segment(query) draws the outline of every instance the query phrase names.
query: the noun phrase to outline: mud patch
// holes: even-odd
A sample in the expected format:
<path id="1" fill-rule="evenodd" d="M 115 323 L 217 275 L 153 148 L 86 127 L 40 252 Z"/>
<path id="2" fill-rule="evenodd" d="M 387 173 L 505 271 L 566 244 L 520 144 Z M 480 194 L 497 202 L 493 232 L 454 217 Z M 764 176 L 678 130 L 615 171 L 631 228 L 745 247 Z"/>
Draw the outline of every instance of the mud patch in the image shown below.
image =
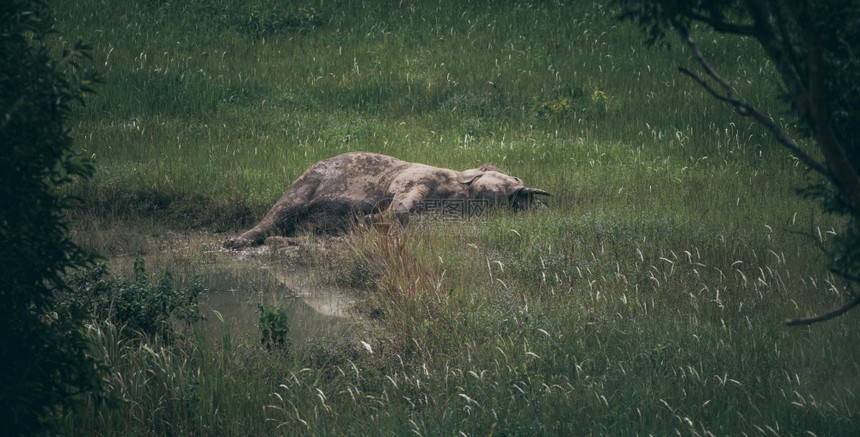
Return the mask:
<path id="1" fill-rule="evenodd" d="M 254 262 L 238 261 L 234 266 L 221 269 L 207 269 L 203 281 L 207 289 L 205 301 L 201 303 L 201 311 L 207 318 L 206 325 L 208 334 L 218 336 L 226 323 L 232 337 L 254 342 L 259 340 L 259 326 L 260 306 L 270 305 L 287 308 L 290 330 L 290 336 L 294 346 L 312 343 L 322 338 L 339 338 L 350 337 L 353 331 L 350 310 L 354 302 L 347 291 L 334 287 L 314 284 L 308 272 L 277 266 L 265 266 Z"/>

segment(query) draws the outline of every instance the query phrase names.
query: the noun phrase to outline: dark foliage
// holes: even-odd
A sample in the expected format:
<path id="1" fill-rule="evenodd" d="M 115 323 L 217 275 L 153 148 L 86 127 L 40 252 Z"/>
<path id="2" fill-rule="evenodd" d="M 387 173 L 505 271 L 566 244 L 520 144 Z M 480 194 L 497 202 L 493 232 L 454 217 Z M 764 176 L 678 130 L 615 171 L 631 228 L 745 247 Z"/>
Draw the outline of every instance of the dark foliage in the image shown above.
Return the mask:
<path id="1" fill-rule="evenodd" d="M 846 227 L 824 248 L 831 259 L 833 272 L 842 277 L 850 290 L 860 279 L 860 60 L 856 51 L 860 46 L 860 0 L 817 1 L 813 0 L 694 0 L 615 0 L 621 8 L 620 17 L 638 22 L 655 41 L 664 36 L 667 29 L 676 29 L 693 51 L 706 75 L 704 80 L 685 68 L 680 69 L 721 101 L 731 104 L 739 115 L 751 117 L 771 130 L 776 138 L 816 174 L 812 183 L 800 193 L 819 202 L 823 210 L 846 217 Z M 800 134 L 811 138 L 820 153 L 813 153 L 800 146 L 767 117 L 735 95 L 731 86 L 708 65 L 689 36 L 694 23 L 703 23 L 718 32 L 755 39 L 776 68 L 783 86 L 783 97 L 803 128 Z M 846 310 L 860 303 L 859 293 L 839 310 Z M 817 317 L 808 321 L 819 321 L 830 317 Z M 838 315 L 845 311 L 836 310 L 830 314 Z"/>
<path id="2" fill-rule="evenodd" d="M 56 293 L 66 289 L 65 275 L 68 270 L 87 265 L 92 258 L 68 239 L 63 211 L 72 201 L 58 193 L 58 188 L 78 177 L 88 177 L 92 171 L 90 163 L 71 153 L 72 141 L 65 126 L 71 104 L 81 101 L 88 82 L 67 72 L 80 69 L 76 62 L 85 58 L 85 47 L 79 44 L 56 61 L 42 44 L 51 27 L 47 7 L 41 1 L 5 0 L 0 7 L 0 194 L 0 294 L 0 412 L 3 435 L 32 434 L 44 429 L 47 418 L 61 407 L 70 406 L 77 394 L 100 391 L 100 365 L 86 353 L 87 344 L 80 329 L 84 314 L 77 310 L 57 311 L 54 307 Z"/>

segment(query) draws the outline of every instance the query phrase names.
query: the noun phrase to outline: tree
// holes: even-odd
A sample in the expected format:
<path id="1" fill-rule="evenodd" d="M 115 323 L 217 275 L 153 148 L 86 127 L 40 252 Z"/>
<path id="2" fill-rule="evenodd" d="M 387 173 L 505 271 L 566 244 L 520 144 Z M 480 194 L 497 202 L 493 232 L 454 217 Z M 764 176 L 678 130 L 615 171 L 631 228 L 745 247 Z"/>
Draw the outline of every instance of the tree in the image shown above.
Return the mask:
<path id="1" fill-rule="evenodd" d="M 811 170 L 821 176 L 823 182 L 810 184 L 802 193 L 819 201 L 826 211 L 845 215 L 847 226 L 826 250 L 831 260 L 832 272 L 844 278 L 850 297 L 844 305 L 820 316 L 786 321 L 790 325 L 817 323 L 840 315 L 860 304 L 860 293 L 854 294 L 853 285 L 860 282 L 860 62 L 854 50 L 860 48 L 860 0 L 615 0 L 621 8 L 620 18 L 638 21 L 649 34 L 652 42 L 664 36 L 667 29 L 674 29 L 689 48 L 704 74 L 704 78 L 683 67 L 678 68 L 717 99 L 731 105 L 738 114 L 752 118 L 769 130 L 780 144 L 787 148 Z M 721 33 L 756 40 L 775 67 L 781 81 L 783 96 L 820 153 L 805 149 L 770 118 L 739 97 L 731 85 L 709 64 L 691 36 L 690 31 L 695 23 L 702 23 Z"/>
<path id="2" fill-rule="evenodd" d="M 0 358 L 0 431 L 5 435 L 29 435 L 45 430 L 47 419 L 59 408 L 70 405 L 77 394 L 96 391 L 100 388 L 100 365 L 86 353 L 88 345 L 82 331 L 83 312 L 58 310 L 54 305 L 57 294 L 67 288 L 65 275 L 69 270 L 88 265 L 92 258 L 69 239 L 63 211 L 72 201 L 58 190 L 76 177 L 88 177 L 93 170 L 90 163 L 71 152 L 72 141 L 65 124 L 71 104 L 81 100 L 89 80 L 69 72 L 80 71 L 77 62 L 85 57 L 81 43 L 63 54 L 59 61 L 52 58 L 43 41 L 51 26 L 47 6 L 42 1 L 4 0 L 0 9 L 0 197 Z"/>

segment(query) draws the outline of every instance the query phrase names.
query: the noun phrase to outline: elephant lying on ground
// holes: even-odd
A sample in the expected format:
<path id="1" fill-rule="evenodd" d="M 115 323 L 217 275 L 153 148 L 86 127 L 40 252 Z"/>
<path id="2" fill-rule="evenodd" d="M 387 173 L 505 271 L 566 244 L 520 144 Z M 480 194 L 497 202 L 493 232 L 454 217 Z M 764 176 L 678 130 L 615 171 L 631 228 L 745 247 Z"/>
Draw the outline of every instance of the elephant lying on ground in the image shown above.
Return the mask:
<path id="1" fill-rule="evenodd" d="M 475 169 L 459 171 L 406 162 L 389 156 L 363 152 L 343 154 L 315 163 L 291 185 L 258 224 L 246 232 L 225 242 L 225 248 L 235 249 L 262 244 L 267 237 L 274 235 L 290 235 L 301 229 L 320 233 L 341 231 L 360 219 L 370 223 L 393 217 L 401 225 L 407 224 L 410 214 L 434 214 L 447 219 L 485 213 L 493 205 L 502 205 L 517 209 L 528 207 L 537 195 L 550 195 L 546 191 L 526 187 L 520 179 L 510 176 L 489 163 Z"/>

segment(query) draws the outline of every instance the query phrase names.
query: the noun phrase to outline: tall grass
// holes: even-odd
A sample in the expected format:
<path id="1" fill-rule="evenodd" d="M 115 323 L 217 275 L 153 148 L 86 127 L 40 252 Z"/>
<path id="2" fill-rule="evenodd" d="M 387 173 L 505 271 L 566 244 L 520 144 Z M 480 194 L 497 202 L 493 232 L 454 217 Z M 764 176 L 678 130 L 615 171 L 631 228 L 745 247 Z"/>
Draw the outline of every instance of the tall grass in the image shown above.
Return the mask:
<path id="1" fill-rule="evenodd" d="M 102 213 L 167 212 L 174 222 L 223 227 L 254 220 L 282 189 L 314 161 L 348 150 L 370 150 L 449 167 L 493 161 L 512 172 L 531 177 L 562 194 L 571 181 L 546 179 L 546 162 L 566 163 L 564 171 L 594 172 L 594 156 L 582 163 L 584 151 L 618 148 L 620 153 L 635 150 L 649 160 L 729 161 L 742 169 L 757 161 L 788 168 L 790 160 L 757 129 L 716 106 L 675 72 L 676 58 L 665 49 L 645 47 L 636 29 L 613 21 L 612 11 L 600 4 L 477 4 L 356 2 L 269 6 L 221 1 L 198 2 L 63 6 L 58 26 L 68 35 L 83 35 L 94 47 L 94 56 L 107 81 L 81 114 L 78 135 L 81 146 L 103 163 L 102 170 L 85 190 L 91 207 Z M 751 43 L 737 45 L 708 34 L 702 46 L 710 55 L 726 59 L 724 73 L 739 84 L 739 92 L 754 102 L 771 102 L 772 79 Z"/>
<path id="2" fill-rule="evenodd" d="M 64 420 L 71 434 L 531 434 L 852 435 L 860 428 L 855 314 L 815 327 L 788 330 L 781 320 L 838 305 L 846 294 L 839 279 L 829 273 L 818 249 L 841 225 L 793 194 L 808 175 L 758 127 L 717 104 L 675 71 L 678 63 L 689 63 L 681 47 L 648 47 L 634 27 L 616 21 L 605 2 L 459 2 L 313 1 L 285 3 L 231 1 L 109 2 L 57 0 L 58 49 L 79 35 L 93 46 L 93 57 L 106 82 L 78 113 L 73 130 L 79 146 L 100 163 L 96 177 L 74 188 L 83 201 L 74 228 L 87 245 L 113 256 L 152 252 L 167 257 L 166 266 L 189 272 L 221 255 L 206 251 L 184 258 L 163 255 L 182 240 L 171 232 L 183 228 L 234 234 L 258 219 L 292 180 L 314 162 L 346 151 L 366 150 L 460 170 L 490 162 L 553 194 L 547 210 L 494 214 L 482 221 L 417 223 L 395 236 L 360 231 L 332 243 L 337 249 L 308 247 L 306 262 L 328 280 L 356 286 L 363 301 L 354 339 L 324 339 L 286 354 L 272 353 L 225 330 L 217 337 L 201 332 L 171 346 L 119 339 L 109 322 L 92 325 L 95 348 L 113 367 L 112 384 L 126 401 L 117 408 L 96 405 Z M 778 101 L 773 72 L 751 41 L 728 39 L 700 28 L 696 36 L 709 59 L 743 96 L 792 128 Z"/>

